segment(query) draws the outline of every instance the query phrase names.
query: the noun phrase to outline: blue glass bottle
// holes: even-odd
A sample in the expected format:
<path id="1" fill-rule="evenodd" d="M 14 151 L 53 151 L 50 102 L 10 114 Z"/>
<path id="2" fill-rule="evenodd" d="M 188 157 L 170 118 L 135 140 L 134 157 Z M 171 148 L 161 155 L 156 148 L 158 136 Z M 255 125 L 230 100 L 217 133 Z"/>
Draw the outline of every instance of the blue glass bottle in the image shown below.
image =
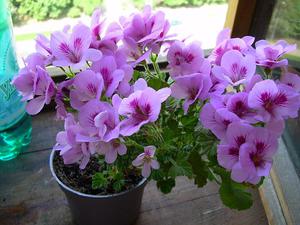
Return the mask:
<path id="1" fill-rule="evenodd" d="M 25 111 L 25 103 L 21 102 L 21 98 L 14 87 L 11 83 L 12 79 L 17 73 L 19 68 L 18 67 L 16 56 L 14 49 L 11 17 L 8 9 L 6 0 L 0 0 L 0 160 L 6 161 L 16 157 L 16 156 L 28 146 L 31 140 L 31 118 Z"/>

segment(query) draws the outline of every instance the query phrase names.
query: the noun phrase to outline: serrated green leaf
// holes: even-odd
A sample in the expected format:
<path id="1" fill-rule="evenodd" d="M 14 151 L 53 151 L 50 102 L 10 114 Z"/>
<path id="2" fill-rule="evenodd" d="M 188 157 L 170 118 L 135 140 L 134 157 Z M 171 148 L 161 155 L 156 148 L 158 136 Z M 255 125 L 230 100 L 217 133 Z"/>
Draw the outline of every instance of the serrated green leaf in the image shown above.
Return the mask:
<path id="1" fill-rule="evenodd" d="M 92 188 L 95 189 L 106 188 L 108 185 L 108 181 L 106 177 L 105 177 L 103 173 L 97 172 L 99 173 L 94 174 L 92 178 Z"/>
<path id="2" fill-rule="evenodd" d="M 161 190 L 164 194 L 166 194 L 170 192 L 171 192 L 172 188 L 174 187 L 176 183 L 175 184 L 175 179 L 171 178 L 167 178 L 169 179 L 164 179 L 157 181 L 157 188 Z"/>
<path id="3" fill-rule="evenodd" d="M 208 177 L 208 171 L 207 167 L 205 163 L 202 159 L 200 155 L 197 151 L 193 151 L 189 156 L 188 161 L 190 164 L 192 168 L 192 171 L 195 175 L 194 181 L 195 183 L 198 187 L 202 187 L 206 185 Z"/>
<path id="4" fill-rule="evenodd" d="M 247 209 L 251 207 L 253 203 L 253 201 L 251 197 L 251 193 L 245 191 L 243 185 L 236 183 L 232 183 L 234 182 L 229 183 L 225 182 L 224 184 L 222 181 L 222 184 L 219 190 L 219 193 L 223 204 L 230 208 L 239 210 L 243 210 Z"/>
<path id="5" fill-rule="evenodd" d="M 169 171 L 169 175 L 173 178 L 177 177 L 178 176 L 184 176 L 191 177 L 193 175 L 191 166 L 190 166 L 188 162 L 186 162 L 179 165 L 177 164 L 172 166 Z"/>
<path id="6" fill-rule="evenodd" d="M 243 184 L 237 183 L 231 180 L 230 175 L 227 171 L 226 173 L 223 173 L 222 178 L 222 183 L 219 192 L 223 204 L 230 208 L 239 210 L 243 210 L 247 209 L 251 207 L 253 203 L 252 197 L 250 193 L 246 191 L 246 187 Z"/>
<path id="7" fill-rule="evenodd" d="M 126 182 L 122 179 L 120 180 L 118 180 L 113 183 L 113 189 L 118 192 L 121 191 L 125 183 Z"/>

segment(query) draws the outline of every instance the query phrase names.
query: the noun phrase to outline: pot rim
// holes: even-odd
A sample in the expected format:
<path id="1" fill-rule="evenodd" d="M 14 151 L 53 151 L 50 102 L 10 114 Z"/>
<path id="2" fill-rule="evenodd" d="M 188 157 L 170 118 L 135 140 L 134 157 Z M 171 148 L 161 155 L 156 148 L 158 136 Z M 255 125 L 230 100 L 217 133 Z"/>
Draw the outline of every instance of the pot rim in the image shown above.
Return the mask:
<path id="1" fill-rule="evenodd" d="M 83 197 L 93 198 L 98 199 L 102 199 L 116 197 L 127 194 L 128 193 L 138 188 L 144 184 L 147 180 L 146 178 L 143 178 L 134 188 L 117 193 L 113 194 L 105 195 L 95 195 L 82 193 L 71 188 L 63 183 L 57 176 L 54 170 L 53 163 L 54 154 L 56 151 L 57 150 L 52 150 L 50 155 L 49 164 L 50 170 L 52 175 L 61 187 L 62 187 L 72 193 Z"/>

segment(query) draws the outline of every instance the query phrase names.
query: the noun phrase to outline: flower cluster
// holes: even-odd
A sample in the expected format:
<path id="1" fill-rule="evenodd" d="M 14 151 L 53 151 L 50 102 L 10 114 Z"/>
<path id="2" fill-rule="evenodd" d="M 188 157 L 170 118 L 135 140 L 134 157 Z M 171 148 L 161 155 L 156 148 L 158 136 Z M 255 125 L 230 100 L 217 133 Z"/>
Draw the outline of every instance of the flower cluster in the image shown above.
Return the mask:
<path id="1" fill-rule="evenodd" d="M 23 101 L 28 101 L 27 112 L 34 115 L 40 112 L 45 104 L 49 104 L 53 99 L 56 104 L 57 119 L 62 119 L 65 123 L 64 131 L 58 132 L 54 149 L 60 152 L 65 164 L 77 163 L 81 169 L 85 168 L 92 157 L 101 157 L 99 161 L 117 167 L 116 171 L 122 171 L 125 175 L 130 169 L 141 168 L 142 177 L 150 177 L 152 168 L 155 172 L 153 177 L 157 182 L 157 186 L 164 192 L 169 192 L 175 184 L 175 177 L 184 175 L 195 179 L 195 183 L 201 188 L 209 179 L 221 183 L 229 173 L 234 182 L 258 184 L 261 178 L 269 174 L 272 164 L 272 158 L 276 152 L 278 139 L 283 131 L 285 119 L 297 117 L 300 106 L 300 77 L 296 74 L 289 72 L 287 67 L 288 61 L 282 57 L 297 47 L 280 40 L 274 44 L 259 40 L 254 46 L 254 37 L 230 38 L 230 30 L 224 29 L 218 36 L 215 49 L 206 58 L 200 43 L 175 40 L 168 32 L 170 25 L 163 12 L 152 12 L 150 7 L 145 7 L 144 12 L 134 14 L 127 18 L 121 18 L 119 23 L 106 24 L 99 10 L 94 11 L 90 26 L 80 23 L 71 29 L 67 26 L 61 31 L 52 33 L 50 39 L 40 34 L 36 39 L 36 51 L 24 60 L 25 66 L 12 82 L 23 97 Z M 62 82 L 55 84 L 47 71 L 50 66 L 54 66 L 62 70 L 67 78 Z M 157 61 L 163 45 L 167 48 L 168 73 L 161 71 Z M 149 66 L 149 61 L 153 65 L 153 71 Z"/>
<path id="2" fill-rule="evenodd" d="M 257 184 L 261 178 L 268 175 L 270 171 L 272 163 L 272 158 L 277 149 L 277 140 L 283 132 L 285 119 L 297 117 L 300 104 L 299 92 L 300 78 L 297 74 L 289 73 L 284 70 L 281 72 L 280 79 L 272 80 L 273 77 L 272 72 L 274 68 L 279 68 L 287 65 L 287 59 L 281 59 L 283 54 L 295 49 L 295 45 L 289 45 L 284 41 L 279 41 L 275 44 L 271 44 L 266 41 L 262 41 L 256 42 L 255 49 L 250 46 L 255 39 L 251 37 L 237 38 L 228 38 L 226 29 L 219 34 L 217 46 L 209 57 L 211 60 L 212 66 L 211 77 L 216 81 L 219 90 L 217 93 L 215 88 L 210 89 L 210 95 L 209 102 L 203 106 L 200 116 L 200 120 L 203 126 L 211 131 L 220 141 L 217 150 L 217 155 L 218 163 L 229 171 L 231 171 L 231 178 L 237 182 L 248 182 L 253 184 Z M 261 70 L 261 74 L 257 73 L 259 65 Z"/>
<path id="3" fill-rule="evenodd" d="M 27 112 L 32 115 L 39 113 L 45 104 L 49 104 L 52 98 L 56 101 L 57 118 L 65 120 L 65 131 L 57 133 L 57 143 L 53 149 L 59 150 L 66 164 L 79 163 L 81 170 L 85 168 L 91 156 L 95 154 L 105 155 L 105 162 L 111 164 L 116 160 L 118 155 L 124 155 L 127 151 L 123 138 L 137 133 L 143 125 L 155 122 L 158 118 L 162 104 L 169 96 L 171 92 L 170 88 L 163 88 L 156 90 L 147 86 L 147 82 L 141 77 L 132 84 L 133 66 L 131 65 L 142 61 L 153 52 L 158 53 L 165 39 L 169 26 L 169 22 L 165 20 L 163 12 L 152 13 L 150 7 L 146 7 L 142 14 L 135 14 L 128 18 L 123 18 L 121 24 L 113 23 L 106 26 L 98 9 L 94 11 L 90 27 L 80 23 L 70 31 L 70 27 L 66 26 L 63 31 L 57 31 L 51 34 L 50 40 L 40 34 L 36 40 L 36 53 L 31 54 L 25 61 L 26 65 L 20 72 L 13 82 L 17 89 L 22 95 L 24 101 L 30 100 L 27 106 Z M 48 73 L 46 68 L 52 65 L 61 68 L 67 76 L 67 80 L 62 82 L 56 86 Z M 150 158 L 154 156 L 154 150 L 149 150 L 145 147 L 147 157 L 143 161 L 139 155 L 133 164 L 137 166 L 144 164 L 145 168 Z M 147 178 L 150 174 L 149 167 L 143 173 Z M 132 55 L 135 60 L 131 62 L 127 61 Z M 153 168 L 157 169 L 159 167 L 157 162 Z M 76 109 L 76 114 L 72 113 Z"/>

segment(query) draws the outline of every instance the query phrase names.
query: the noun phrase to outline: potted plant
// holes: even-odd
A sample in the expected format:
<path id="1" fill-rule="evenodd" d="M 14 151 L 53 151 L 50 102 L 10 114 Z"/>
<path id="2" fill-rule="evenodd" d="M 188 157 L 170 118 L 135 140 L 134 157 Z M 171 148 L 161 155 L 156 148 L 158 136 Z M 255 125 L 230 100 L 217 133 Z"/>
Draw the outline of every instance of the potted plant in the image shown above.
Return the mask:
<path id="1" fill-rule="evenodd" d="M 296 117 L 300 106 L 299 96 L 300 86 L 300 77 L 287 71 L 288 60 L 282 58 L 284 54 L 295 49 L 296 45 L 289 45 L 284 40 L 271 44 L 264 40 L 256 42 L 254 47 L 254 37 L 230 38 L 230 31 L 226 28 L 218 35 L 216 48 L 206 58 L 199 42 L 176 41 L 174 36 L 168 34 L 170 23 L 166 20 L 163 12 L 152 12 L 150 7 L 145 7 L 144 12 L 134 14 L 127 18 L 121 18 L 119 23 L 113 23 L 106 25 L 98 9 L 94 12 L 90 27 L 80 23 L 71 29 L 67 26 L 64 30 L 52 33 L 50 39 L 38 34 L 36 40 L 36 51 L 25 60 L 25 66 L 12 82 L 27 103 L 27 112 L 34 115 L 40 112 L 44 106 L 54 100 L 56 104 L 57 118 L 64 120 L 64 131 L 57 133 L 56 144 L 50 158 L 51 172 L 66 195 L 75 221 L 79 224 L 129 225 L 137 218 L 144 188 L 149 179 L 155 180 L 158 188 L 164 193 L 169 193 L 175 185 L 176 176 L 186 176 L 194 181 L 198 187 L 203 187 L 209 180 L 220 184 L 220 197 L 226 206 L 240 210 L 249 208 L 252 204 L 251 195 L 246 189 L 258 187 L 269 174 L 272 164 L 272 158 L 277 148 L 277 142 L 284 128 L 284 120 L 291 117 Z M 55 84 L 47 70 L 51 66 L 59 67 L 66 77 L 65 81 Z M 161 71 L 158 62 L 159 55 L 163 53 L 162 48 L 167 51 L 168 72 Z"/>

